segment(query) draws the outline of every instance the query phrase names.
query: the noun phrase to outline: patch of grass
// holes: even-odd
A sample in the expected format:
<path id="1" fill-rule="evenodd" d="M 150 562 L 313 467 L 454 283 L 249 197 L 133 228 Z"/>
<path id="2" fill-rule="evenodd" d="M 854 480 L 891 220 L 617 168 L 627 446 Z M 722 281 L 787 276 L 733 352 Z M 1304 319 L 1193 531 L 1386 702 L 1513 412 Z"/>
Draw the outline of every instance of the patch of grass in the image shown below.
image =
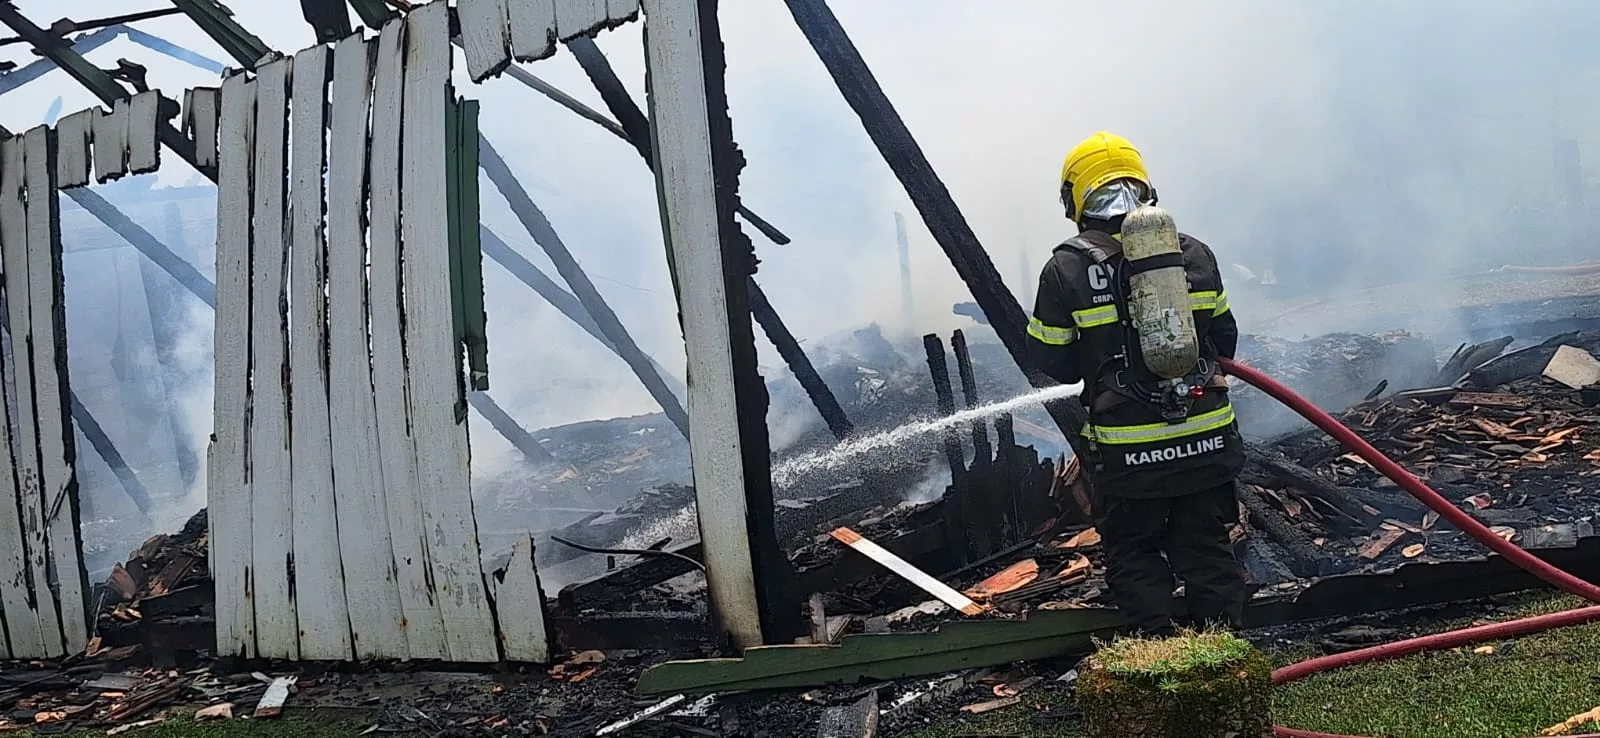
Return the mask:
<path id="1" fill-rule="evenodd" d="M 1249 643 L 1229 633 L 1218 630 L 1184 631 L 1178 637 L 1157 639 L 1131 638 L 1118 638 L 1108 643 L 1101 643 L 1092 660 L 1111 673 L 1120 676 L 1135 676 L 1159 679 L 1198 670 L 1213 669 L 1237 663 L 1251 655 L 1253 648 Z"/>
<path id="2" fill-rule="evenodd" d="M 1600 623 L 1543 633 L 1494 646 L 1494 653 L 1475 653 L 1472 648 L 1421 655 L 1322 674 L 1278 688 L 1274 693 L 1274 716 L 1280 724 L 1315 731 L 1400 738 L 1518 738 L 1531 735 L 1600 704 Z M 1584 604 L 1572 598 L 1552 597 L 1517 607 L 1517 617 L 1578 607 Z"/>

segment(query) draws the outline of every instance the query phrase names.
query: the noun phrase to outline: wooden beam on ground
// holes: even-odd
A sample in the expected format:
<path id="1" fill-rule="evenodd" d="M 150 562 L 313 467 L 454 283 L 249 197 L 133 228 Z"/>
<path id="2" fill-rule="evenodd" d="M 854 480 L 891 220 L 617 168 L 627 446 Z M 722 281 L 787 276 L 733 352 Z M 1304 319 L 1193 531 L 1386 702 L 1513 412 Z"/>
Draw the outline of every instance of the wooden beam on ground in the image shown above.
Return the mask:
<path id="1" fill-rule="evenodd" d="M 646 695 L 719 692 L 752 689 L 789 689 L 947 673 L 962 669 L 1038 660 L 1085 650 L 1091 646 L 1093 637 L 1107 635 L 1125 622 L 1115 610 L 1080 609 L 1060 611 L 1036 611 L 1019 620 L 976 620 L 947 623 L 930 632 L 845 635 L 839 645 L 776 645 L 747 649 L 742 658 L 671 661 L 648 668 L 640 676 L 635 690 Z"/>

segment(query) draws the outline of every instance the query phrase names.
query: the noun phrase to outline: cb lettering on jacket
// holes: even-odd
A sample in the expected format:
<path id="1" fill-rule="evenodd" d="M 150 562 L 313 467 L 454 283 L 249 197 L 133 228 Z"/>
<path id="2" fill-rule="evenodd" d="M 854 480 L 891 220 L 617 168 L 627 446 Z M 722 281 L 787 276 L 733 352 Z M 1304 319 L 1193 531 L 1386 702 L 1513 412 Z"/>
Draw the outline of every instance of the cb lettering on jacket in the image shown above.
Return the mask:
<path id="1" fill-rule="evenodd" d="M 1219 435 L 1207 439 L 1191 441 L 1180 445 L 1137 452 L 1125 452 L 1125 465 L 1133 466 L 1170 461 L 1223 450 L 1225 438 Z"/>

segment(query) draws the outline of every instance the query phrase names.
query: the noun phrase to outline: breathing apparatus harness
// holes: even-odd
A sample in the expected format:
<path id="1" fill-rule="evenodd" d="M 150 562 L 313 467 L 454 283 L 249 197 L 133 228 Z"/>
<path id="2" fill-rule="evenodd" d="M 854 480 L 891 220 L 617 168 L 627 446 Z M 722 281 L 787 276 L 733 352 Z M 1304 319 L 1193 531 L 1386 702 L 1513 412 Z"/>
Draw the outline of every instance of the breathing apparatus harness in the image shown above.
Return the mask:
<path id="1" fill-rule="evenodd" d="M 1122 350 L 1102 360 L 1091 380 L 1089 391 L 1081 395 L 1089 409 L 1104 390 L 1110 390 L 1153 411 L 1169 424 L 1181 423 L 1188 419 L 1194 401 L 1203 397 L 1205 389 L 1217 374 L 1216 349 L 1210 338 L 1202 338 L 1200 358 L 1191 372 L 1180 378 L 1162 379 L 1149 370 L 1138 355 L 1139 338 L 1129 305 L 1129 285 L 1132 274 L 1174 266 L 1183 266 L 1183 254 L 1164 254 L 1134 261 L 1123 259 L 1116 264 L 1110 263 L 1122 253 L 1096 245 L 1078 235 L 1062 244 L 1086 255 L 1109 271 L 1113 302 L 1117 311 L 1117 324 L 1123 335 Z M 1091 448 L 1095 445 L 1095 436 L 1090 435 Z"/>

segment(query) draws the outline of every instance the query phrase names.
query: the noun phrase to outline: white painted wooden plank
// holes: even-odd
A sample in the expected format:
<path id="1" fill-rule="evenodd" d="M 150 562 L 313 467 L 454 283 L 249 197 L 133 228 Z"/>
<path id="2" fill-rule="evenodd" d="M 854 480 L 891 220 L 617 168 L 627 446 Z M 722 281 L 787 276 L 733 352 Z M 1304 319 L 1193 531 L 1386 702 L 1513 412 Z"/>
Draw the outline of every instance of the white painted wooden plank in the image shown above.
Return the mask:
<path id="1" fill-rule="evenodd" d="M 606 0 L 556 0 L 555 4 L 557 35 L 563 41 L 582 35 L 590 35 L 607 24 L 608 18 Z"/>
<path id="2" fill-rule="evenodd" d="M 12 417 L 20 443 L 17 449 L 16 465 L 18 496 L 23 533 L 24 555 L 32 577 L 32 595 L 42 643 L 47 657 L 60 656 L 63 650 L 56 601 L 44 584 L 50 581 L 48 548 L 44 515 L 45 506 L 39 449 L 39 428 L 33 392 L 35 363 L 31 352 L 35 342 L 32 314 L 34 302 L 29 274 L 34 214 L 30 207 L 23 218 L 27 233 L 26 240 L 5 256 L 8 298 L 13 346 L 24 346 L 13 365 L 17 404 Z M 31 170 L 40 163 L 28 160 L 30 152 L 38 144 L 26 136 L 12 141 L 22 153 L 24 189 L 34 177 Z"/>
<path id="3" fill-rule="evenodd" d="M 253 536 L 252 577 L 258 651 L 263 658 L 298 659 L 297 608 L 290 581 L 293 553 L 293 496 L 291 492 L 291 458 L 289 453 L 287 375 L 285 363 L 286 343 L 285 135 L 287 112 L 287 80 L 291 59 L 279 59 L 258 68 L 253 187 L 251 351 L 252 398 L 248 438 Z"/>
<path id="4" fill-rule="evenodd" d="M 657 146 L 657 181 L 662 200 L 663 225 L 680 285 L 679 300 L 688 361 L 691 461 L 710 597 L 723 625 L 740 648 L 762 644 L 752 557 L 748 537 L 743 464 L 731 357 L 732 353 L 710 148 L 710 137 L 697 0 L 644 0 L 647 29 L 646 56 Z"/>
<path id="5" fill-rule="evenodd" d="M 385 472 L 378 454 L 376 413 L 368 343 L 365 230 L 368 117 L 371 103 L 369 46 L 358 33 L 342 40 L 334 48 L 333 106 L 329 153 L 328 208 L 328 303 L 331 419 L 334 487 L 341 558 L 356 657 L 362 660 L 408 658 L 384 492 Z"/>
<path id="6" fill-rule="evenodd" d="M 183 118 L 184 134 L 193 138 L 196 146 L 196 162 L 200 167 L 217 166 L 217 135 L 219 92 L 217 88 L 196 87 L 185 91 Z"/>
<path id="7" fill-rule="evenodd" d="M 62 187 L 74 187 L 88 184 L 90 176 L 90 136 L 94 119 L 98 112 L 95 107 L 75 112 L 61 118 L 57 123 L 58 145 L 58 185 Z"/>
<path id="8" fill-rule="evenodd" d="M 372 119 L 370 217 L 370 298 L 372 354 L 380 462 L 384 472 L 384 497 L 409 654 L 414 659 L 443 659 L 449 657 L 432 577 L 431 561 L 425 540 L 409 409 L 406 400 L 407 385 L 403 351 L 400 278 L 401 137 L 404 81 L 403 68 L 406 22 L 394 20 L 381 30 L 376 57 Z"/>
<path id="9" fill-rule="evenodd" d="M 506 0 L 508 13 L 510 38 L 515 60 L 523 62 L 537 61 L 552 56 L 556 48 L 556 21 L 555 0 Z"/>
<path id="10" fill-rule="evenodd" d="M 13 457 L 9 423 L 0 422 L 0 439 L 5 442 L 0 451 L 4 475 L 0 477 L 0 565 L 0 602 L 9 624 L 10 645 L 7 658 L 44 658 L 46 651 L 39 620 L 30 603 L 26 554 L 18 502 L 21 495 L 20 472 L 26 456 Z M 23 138 L 16 137 L 0 142 L 0 256 L 6 264 L 26 264 L 27 235 L 24 185 L 25 181 Z M 10 311 L 0 319 L 6 321 L 12 337 L 11 348 L 15 356 L 2 357 L 6 364 L 20 367 L 19 383 L 27 372 L 27 283 L 25 269 L 4 272 Z M 18 406 L 6 408 L 10 417 L 19 417 L 22 396 L 18 396 Z M 21 434 L 20 427 L 16 448 L 32 440 Z M 14 327 L 20 324 L 25 333 L 16 333 Z"/>
<path id="11" fill-rule="evenodd" d="M 215 271 L 217 284 L 214 332 L 214 429 L 207 460 L 208 559 L 216 594 L 216 631 L 218 654 L 256 658 L 255 619 L 250 580 L 253 545 L 251 510 L 251 485 L 248 473 L 246 412 L 249 403 L 250 277 L 251 183 L 254 154 L 255 84 L 241 72 L 226 79 L 220 90 L 220 120 Z"/>
<path id="12" fill-rule="evenodd" d="M 542 591 L 534 559 L 534 544 L 530 536 L 522 536 L 516 542 L 502 579 L 491 580 L 495 591 L 494 602 L 500 628 L 499 638 L 505 660 L 538 663 L 544 663 L 550 660 Z"/>
<path id="13" fill-rule="evenodd" d="M 463 46 L 469 76 L 474 82 L 478 82 L 503 70 L 510 62 L 508 21 L 506 0 L 459 0 L 457 8 Z"/>
<path id="14" fill-rule="evenodd" d="M 155 171 L 160 165 L 160 147 L 156 133 L 159 105 L 161 98 L 159 91 L 151 90 L 133 96 L 129 103 L 127 168 L 130 173 L 137 174 Z"/>
<path id="15" fill-rule="evenodd" d="M 607 13 L 613 26 L 638 19 L 640 9 L 640 0 L 607 0 Z"/>
<path id="16" fill-rule="evenodd" d="M 970 617 L 981 615 L 986 609 L 963 594 L 890 551 L 865 538 L 851 528 L 839 527 L 829 533 L 833 538 L 850 547 L 954 609 Z"/>
<path id="17" fill-rule="evenodd" d="M 126 99 L 117 101 L 110 112 L 99 109 L 93 123 L 94 159 L 96 181 L 102 183 L 119 178 L 125 174 L 126 167 L 129 109 Z"/>
<path id="18" fill-rule="evenodd" d="M 290 202 L 290 310 L 289 353 L 291 483 L 295 598 L 299 625 L 301 658 L 309 660 L 348 660 L 353 656 L 333 485 L 333 457 L 330 437 L 327 364 L 326 261 L 323 229 L 325 126 L 330 57 L 328 47 L 318 45 L 295 54 L 291 97 Z"/>
<path id="19" fill-rule="evenodd" d="M 54 595 L 35 584 L 36 597 L 41 601 L 56 597 L 66 655 L 80 652 L 89 639 L 86 596 L 88 579 L 81 560 L 82 543 L 78 534 L 78 493 L 74 462 L 74 430 L 69 417 L 67 355 L 64 292 L 54 133 L 42 125 L 25 133 L 27 174 L 29 259 L 27 265 L 32 328 L 33 392 L 35 396 L 43 508 L 41 521 L 47 543 Z"/>
<path id="20" fill-rule="evenodd" d="M 494 626 L 482 572 L 471 496 L 466 415 L 456 410 L 464 401 L 459 347 L 454 337 L 446 206 L 446 105 L 452 55 L 446 6 L 440 2 L 416 7 L 407 18 L 407 42 L 402 139 L 402 209 L 407 214 L 429 213 L 435 216 L 402 218 L 402 253 L 408 382 L 424 527 L 450 659 L 461 662 L 497 661 Z"/>

